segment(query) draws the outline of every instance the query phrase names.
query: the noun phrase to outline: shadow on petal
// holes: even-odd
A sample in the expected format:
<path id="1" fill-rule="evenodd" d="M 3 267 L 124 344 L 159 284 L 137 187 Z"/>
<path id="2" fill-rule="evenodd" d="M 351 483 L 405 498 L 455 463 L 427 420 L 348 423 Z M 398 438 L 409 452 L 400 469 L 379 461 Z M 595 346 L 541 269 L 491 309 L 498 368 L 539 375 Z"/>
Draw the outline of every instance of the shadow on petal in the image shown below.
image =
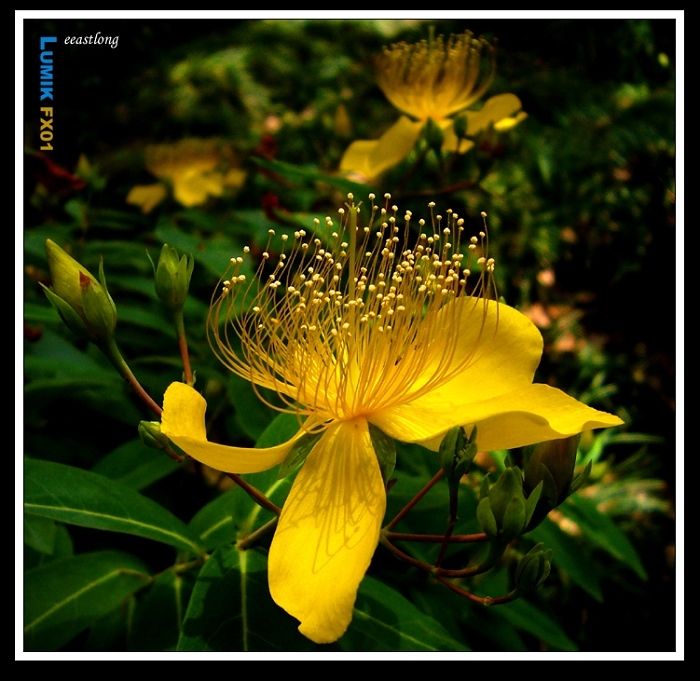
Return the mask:
<path id="1" fill-rule="evenodd" d="M 386 495 L 377 459 L 371 444 L 367 423 L 363 418 L 332 425 L 311 452 L 296 479 L 284 506 L 269 553 L 269 573 L 270 591 L 275 602 L 300 621 L 299 631 L 316 643 L 330 643 L 341 637 L 350 623 L 358 587 L 369 565 L 377 544 L 386 506 Z"/>

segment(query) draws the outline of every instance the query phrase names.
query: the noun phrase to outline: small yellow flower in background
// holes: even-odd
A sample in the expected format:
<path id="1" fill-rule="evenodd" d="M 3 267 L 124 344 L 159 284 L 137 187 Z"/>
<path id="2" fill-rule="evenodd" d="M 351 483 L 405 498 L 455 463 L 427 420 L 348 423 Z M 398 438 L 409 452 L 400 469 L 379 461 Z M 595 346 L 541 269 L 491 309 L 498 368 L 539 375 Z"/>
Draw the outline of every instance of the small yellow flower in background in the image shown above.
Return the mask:
<path id="1" fill-rule="evenodd" d="M 315 221 L 314 231 L 270 236 L 282 246 L 274 257 L 268 245 L 256 277 L 250 282 L 243 273 L 249 253 L 234 257 L 211 307 L 208 328 L 211 345 L 225 366 L 258 388 L 274 391 L 300 423 L 300 431 L 286 443 L 266 449 L 229 447 L 206 440 L 204 398 L 184 383 L 173 383 L 165 392 L 161 431 L 194 459 L 226 473 L 253 473 L 284 463 L 297 441 L 308 433 L 319 436 L 296 477 L 282 511 L 269 553 L 269 586 L 275 602 L 300 621 L 299 631 L 319 644 L 340 639 L 350 623 L 357 591 L 378 543 L 386 505 L 385 485 L 370 434 L 370 424 L 398 441 L 423 444 L 436 452 L 445 433 L 456 426 L 477 430 L 477 447 L 483 451 L 506 449 L 569 436 L 585 430 L 622 424 L 618 417 L 590 408 L 555 388 L 532 382 L 544 348 L 541 334 L 527 316 L 492 299 L 494 260 L 489 256 L 486 227 L 465 240 L 463 219 L 451 211 L 438 216 L 430 203 L 431 221 L 418 220 L 418 237 L 410 237 L 415 222 L 409 211 L 402 216 L 386 194 L 384 207 L 377 206 L 371 194 L 367 221 L 351 195 L 338 220 Z"/>
<path id="2" fill-rule="evenodd" d="M 139 206 L 144 213 L 148 213 L 165 199 L 170 189 L 176 202 L 186 207 L 201 205 L 211 196 L 217 197 L 222 195 L 226 189 L 239 189 L 247 177 L 245 171 L 237 167 L 231 150 L 218 140 L 194 139 L 183 139 L 173 144 L 151 145 L 146 148 L 146 168 L 161 181 L 150 185 L 139 185 L 132 188 L 126 199 L 127 203 Z"/>
<path id="3" fill-rule="evenodd" d="M 466 153 L 474 144 L 470 139 L 456 137 L 453 116 L 478 101 L 491 85 L 495 72 L 494 48 L 484 38 L 474 38 L 470 31 L 458 36 L 451 36 L 446 43 L 442 35 L 431 41 L 422 41 L 416 44 L 399 43 L 386 47 L 377 61 L 377 81 L 387 98 L 396 108 L 405 113 L 379 140 L 356 140 L 346 150 L 339 167 L 343 171 L 360 173 L 369 179 L 375 178 L 387 169 L 403 160 L 413 148 L 428 120 L 432 119 L 443 132 L 443 151 Z M 487 100 L 481 110 L 466 112 L 466 136 L 473 137 L 493 123 L 495 130 L 505 130 L 515 125 L 527 115 L 521 111 L 521 101 L 514 94 L 500 94 Z"/>

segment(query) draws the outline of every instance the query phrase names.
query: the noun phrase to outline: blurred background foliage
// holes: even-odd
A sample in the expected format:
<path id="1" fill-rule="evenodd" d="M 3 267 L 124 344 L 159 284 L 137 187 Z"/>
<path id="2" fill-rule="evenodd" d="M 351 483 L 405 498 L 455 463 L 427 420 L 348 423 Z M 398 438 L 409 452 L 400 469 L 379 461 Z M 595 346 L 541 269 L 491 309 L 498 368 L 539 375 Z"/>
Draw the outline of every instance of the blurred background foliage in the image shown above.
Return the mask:
<path id="1" fill-rule="evenodd" d="M 600 549 L 613 535 L 582 530 L 573 507 L 553 519 L 537 540 L 573 543 L 592 579 L 586 582 L 575 564 L 559 565 L 534 600 L 546 620 L 533 619 L 526 602 L 506 612 L 473 605 L 418 576 L 379 548 L 370 574 L 384 577 L 416 607 L 440 620 L 453 638 L 476 650 L 671 651 L 675 644 L 675 144 L 675 23 L 672 19 L 640 20 L 181 20 L 25 21 L 24 304 L 24 455 L 91 470 L 131 486 L 187 522 L 227 487 L 217 474 L 194 465 L 176 465 L 136 439 L 137 422 L 150 417 L 95 348 L 71 337 L 48 304 L 38 282 L 48 283 L 44 240 L 53 239 L 96 274 L 100 256 L 118 312 L 117 340 L 128 363 L 156 401 L 181 373 L 174 331 L 154 292 L 148 253 L 155 259 L 164 242 L 193 255 L 196 264 L 184 312 L 197 386 L 208 398 L 212 440 L 245 444 L 256 441 L 275 417 L 256 402 L 250 387 L 221 368 L 206 343 L 204 325 L 209 299 L 228 260 L 245 246 L 262 249 L 270 226 L 310 226 L 312 217 L 333 213 L 348 193 L 389 192 L 400 207 L 425 216 L 428 200 L 455 210 L 473 225 L 486 210 L 500 296 L 533 319 L 544 335 L 546 350 L 537 378 L 625 419 L 626 427 L 583 436 L 578 463 L 593 462 L 591 481 L 577 496 L 611 518 L 639 559 Z M 517 94 L 528 117 L 511 131 L 481 133 L 472 152 L 446 160 L 429 149 L 418 149 L 369 187 L 337 173 L 342 154 L 354 139 L 377 139 L 398 117 L 376 83 L 372 59 L 386 43 L 426 39 L 432 29 L 436 35 L 472 31 L 497 45 L 497 74 L 488 94 Z M 103 549 L 129 552 L 157 571 L 172 563 L 172 556 L 149 540 L 56 523 L 49 548 L 30 538 L 24 557 L 25 569 L 38 569 L 54 560 Z M 89 35 L 97 32 L 119 36 L 119 46 L 56 46 L 53 151 L 39 152 L 35 65 L 39 35 Z M 89 620 L 61 645 L 68 650 L 133 649 L 135 640 L 109 629 L 114 607 Z M 162 630 L 150 649 L 175 645 Z"/>

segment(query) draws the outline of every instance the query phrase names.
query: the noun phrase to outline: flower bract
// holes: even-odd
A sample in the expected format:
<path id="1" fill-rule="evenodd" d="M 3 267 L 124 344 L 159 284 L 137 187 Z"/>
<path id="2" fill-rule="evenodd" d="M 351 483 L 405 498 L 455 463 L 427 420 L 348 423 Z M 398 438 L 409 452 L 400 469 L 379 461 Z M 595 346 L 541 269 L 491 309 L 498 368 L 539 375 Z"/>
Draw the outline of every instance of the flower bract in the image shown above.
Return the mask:
<path id="1" fill-rule="evenodd" d="M 410 211 L 401 215 L 387 194 L 382 208 L 371 194 L 367 210 L 351 198 L 336 220 L 315 221 L 314 231 L 271 236 L 255 277 L 250 277 L 250 252 L 234 257 L 210 309 L 208 329 L 211 345 L 227 369 L 251 381 L 263 402 L 298 416 L 299 432 L 284 444 L 264 449 L 233 447 L 207 441 L 204 420 L 206 401 L 195 389 L 174 382 L 165 393 L 161 431 L 193 458 L 217 469 L 234 473 L 258 472 L 282 463 L 299 438 L 309 433 L 320 434 L 297 475 L 281 513 L 269 554 L 269 583 L 273 600 L 300 621 L 299 631 L 317 643 L 329 643 L 343 635 L 351 620 L 356 593 L 377 545 L 386 505 L 385 485 L 369 431 L 370 424 L 396 440 L 422 444 L 436 452 L 444 435 L 456 426 L 477 427 L 477 447 L 484 451 L 517 447 L 622 423 L 618 417 L 593 409 L 551 386 L 532 383 L 544 347 L 541 335 L 530 319 L 511 307 L 493 300 L 495 260 L 489 255 L 486 225 L 467 238 L 463 219 L 451 210 L 440 216 L 430 203 L 431 219 L 415 221 Z"/>

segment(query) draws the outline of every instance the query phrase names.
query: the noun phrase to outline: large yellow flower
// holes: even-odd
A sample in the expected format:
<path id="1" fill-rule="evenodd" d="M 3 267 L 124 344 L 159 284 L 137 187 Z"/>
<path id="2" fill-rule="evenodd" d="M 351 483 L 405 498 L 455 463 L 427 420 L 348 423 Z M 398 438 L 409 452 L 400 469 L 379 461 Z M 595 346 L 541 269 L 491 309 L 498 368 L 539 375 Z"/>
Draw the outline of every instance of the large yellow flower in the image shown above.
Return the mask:
<path id="1" fill-rule="evenodd" d="M 165 393 L 161 431 L 193 458 L 225 472 L 248 473 L 265 470 L 283 462 L 299 439 L 310 433 L 320 434 L 298 474 L 282 511 L 269 554 L 269 582 L 273 600 L 301 622 L 299 630 L 316 643 L 335 642 L 350 624 L 356 592 L 377 546 L 386 504 L 385 486 L 370 434 L 370 423 L 397 440 L 421 443 L 436 451 L 444 434 L 454 426 L 477 427 L 477 445 L 482 451 L 509 448 L 570 436 L 584 430 L 621 424 L 620 418 L 591 408 L 550 386 L 531 383 L 543 349 L 542 336 L 525 315 L 491 299 L 494 262 L 488 255 L 485 228 L 467 241 L 462 238 L 464 220 L 450 210 L 445 217 L 433 214 L 430 226 L 418 220 L 419 234 L 412 238 L 411 214 L 405 214 L 403 227 L 396 206 L 377 207 L 371 194 L 372 207 L 364 227 L 352 197 L 338 224 L 329 217 L 308 236 L 302 229 L 291 235 L 270 235 L 281 248 L 273 259 L 271 246 L 263 254 L 263 263 L 254 282 L 242 274 L 248 255 L 233 258 L 220 294 L 212 304 L 209 323 L 211 344 L 226 367 L 260 387 L 275 392 L 299 419 L 300 431 L 285 444 L 265 449 L 230 447 L 207 441 L 204 423 L 206 402 L 192 387 L 174 382 Z"/>
<path id="2" fill-rule="evenodd" d="M 414 146 L 428 120 L 432 119 L 443 132 L 443 151 L 466 153 L 475 143 L 465 138 L 458 139 L 453 127 L 453 116 L 478 101 L 491 85 L 495 71 L 494 49 L 484 38 L 474 38 L 470 31 L 458 36 L 451 36 L 446 43 L 441 35 L 434 40 L 410 44 L 402 42 L 384 48 L 383 54 L 377 59 L 377 80 L 386 97 L 394 106 L 405 114 L 377 140 L 357 140 L 350 145 L 341 160 L 340 170 L 360 173 L 371 180 L 406 157 Z M 488 99 L 479 111 L 466 112 L 466 135 L 472 137 L 493 124 L 496 129 L 508 129 L 527 115 L 521 111 L 521 101 L 514 94 L 501 94 Z"/>

